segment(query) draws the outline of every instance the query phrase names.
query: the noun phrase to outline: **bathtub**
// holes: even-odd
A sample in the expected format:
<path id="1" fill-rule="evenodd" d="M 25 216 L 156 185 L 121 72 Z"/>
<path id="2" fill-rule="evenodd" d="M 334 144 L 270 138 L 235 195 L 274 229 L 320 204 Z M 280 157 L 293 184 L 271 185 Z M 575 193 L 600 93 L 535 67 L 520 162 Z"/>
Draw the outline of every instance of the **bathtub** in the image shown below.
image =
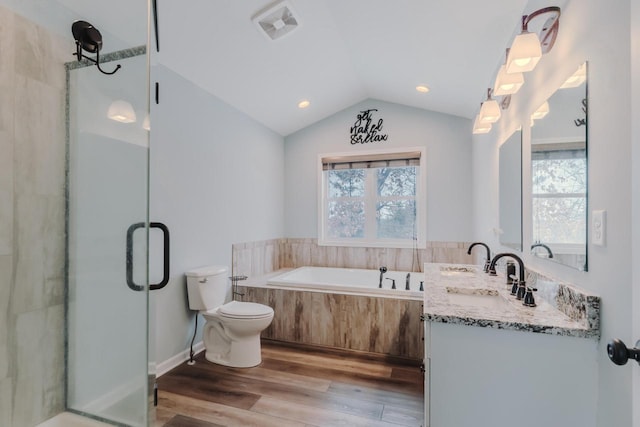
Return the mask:
<path id="1" fill-rule="evenodd" d="M 238 290 L 243 296 L 243 301 L 259 303 L 270 306 L 274 309 L 274 318 L 271 324 L 261 335 L 263 339 L 320 347 L 381 354 L 400 358 L 413 364 L 422 362 L 424 356 L 423 325 L 421 318 L 423 311 L 423 292 L 419 291 L 420 282 L 424 277 L 423 273 L 410 273 L 410 290 L 405 290 L 407 272 L 395 271 L 386 272 L 383 277 L 395 279 L 397 289 L 391 290 L 391 280 L 383 280 L 383 289 L 378 288 L 380 272 L 375 270 L 317 267 L 301 267 L 293 270 L 277 273 L 261 280 L 240 282 Z"/>
<path id="2" fill-rule="evenodd" d="M 384 272 L 382 288 L 379 288 L 380 272 L 376 270 L 305 266 L 283 273 L 268 280 L 267 286 L 291 289 L 299 289 L 352 294 L 362 294 L 372 296 L 385 296 L 397 298 L 418 299 L 423 299 L 423 292 L 419 291 L 420 281 L 424 281 L 424 273 L 415 272 L 391 271 Z M 406 290 L 406 274 L 410 274 L 410 290 Z M 391 289 L 392 281 L 387 279 L 395 279 L 396 289 Z"/>

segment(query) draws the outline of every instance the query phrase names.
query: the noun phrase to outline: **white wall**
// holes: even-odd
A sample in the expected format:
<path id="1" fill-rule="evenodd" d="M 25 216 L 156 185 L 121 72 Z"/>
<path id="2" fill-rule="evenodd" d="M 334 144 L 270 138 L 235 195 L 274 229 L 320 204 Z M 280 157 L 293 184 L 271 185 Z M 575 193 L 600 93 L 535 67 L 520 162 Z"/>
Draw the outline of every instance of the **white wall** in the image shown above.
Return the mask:
<path id="1" fill-rule="evenodd" d="M 606 343 L 616 336 L 633 344 L 631 333 L 631 266 L 634 260 L 631 253 L 631 166 L 630 32 L 629 1 L 609 2 L 585 0 L 570 2 L 562 11 L 559 34 L 555 47 L 541 61 L 535 71 L 525 76 L 526 83 L 512 101 L 510 109 L 491 133 L 474 137 L 473 149 L 474 223 L 475 237 L 498 247 L 497 238 L 489 229 L 497 225 L 498 146 L 514 128 L 523 123 L 524 140 L 523 219 L 525 248 L 531 244 L 531 187 L 529 146 L 530 142 L 529 115 L 585 60 L 589 61 L 589 120 L 588 139 L 589 161 L 589 211 L 604 208 L 607 212 L 607 247 L 597 247 L 589 243 L 589 272 L 585 273 L 523 254 L 526 264 L 557 278 L 571 282 L 601 295 L 602 337 L 598 350 L 598 426 L 631 425 L 631 367 L 619 368 L 612 364 L 606 356 Z"/>
<path id="2" fill-rule="evenodd" d="M 285 140 L 285 236 L 290 237 L 317 237 L 317 156 L 322 153 L 359 151 L 384 148 L 422 146 L 426 147 L 427 175 L 427 241 L 469 241 L 472 235 L 471 214 L 471 122 L 467 119 L 376 100 L 366 100 L 302 130 L 288 136 Z M 354 124 L 358 111 L 372 109 L 379 109 L 374 113 L 375 123 L 380 117 L 384 120 L 382 134 L 388 134 L 388 141 L 350 145 L 350 127 Z"/>
<path id="3" fill-rule="evenodd" d="M 231 266 L 231 243 L 283 237 L 283 207 L 284 167 L 283 138 L 163 66 L 159 65 L 152 68 L 152 82 L 160 81 L 160 105 L 151 105 L 151 159 L 150 220 L 166 223 L 171 233 L 171 280 L 164 289 L 152 293 L 156 304 L 156 324 L 150 327 L 156 331 L 156 360 L 162 362 L 188 348 L 191 339 L 194 315 L 188 308 L 184 272 L 199 266 L 217 264 Z M 161 277 L 161 256 L 156 243 L 152 240 L 151 265 L 151 282 L 158 282 Z"/>

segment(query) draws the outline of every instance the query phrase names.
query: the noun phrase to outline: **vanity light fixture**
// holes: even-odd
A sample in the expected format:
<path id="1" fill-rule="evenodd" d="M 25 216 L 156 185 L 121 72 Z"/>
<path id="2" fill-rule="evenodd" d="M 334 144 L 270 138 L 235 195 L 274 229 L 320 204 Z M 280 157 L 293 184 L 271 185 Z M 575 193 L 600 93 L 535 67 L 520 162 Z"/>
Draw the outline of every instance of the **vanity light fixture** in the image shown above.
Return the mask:
<path id="1" fill-rule="evenodd" d="M 487 92 L 487 98 L 482 104 L 479 113 L 479 118 L 480 122 L 485 123 L 493 123 L 499 120 L 501 116 L 500 106 L 496 100 L 491 97 L 492 93 L 492 89 L 488 87 Z"/>
<path id="2" fill-rule="evenodd" d="M 583 63 L 574 74 L 567 79 L 560 87 L 560 89 L 573 88 L 579 86 L 586 81 L 587 76 L 586 63 Z"/>
<path id="3" fill-rule="evenodd" d="M 426 93 L 430 90 L 428 86 L 424 85 L 420 85 L 416 86 L 416 91 L 422 93 Z"/>
<path id="4" fill-rule="evenodd" d="M 517 92 L 524 83 L 523 73 L 533 70 L 542 56 L 551 50 L 556 40 L 559 28 L 559 20 L 562 10 L 556 6 L 550 6 L 535 11 L 528 15 L 522 15 L 521 33 L 516 36 L 511 46 L 507 51 L 506 63 L 500 67 L 494 83 L 493 95 L 502 97 L 500 104 L 491 98 L 492 90 L 488 89 L 487 101 L 483 102 L 479 114 L 479 121 L 483 123 L 493 123 L 500 119 L 501 114 L 500 109 L 508 109 L 511 99 L 511 95 Z M 535 18 L 546 14 L 550 15 L 544 23 L 539 34 L 528 32 L 528 24 Z M 474 133 L 476 133 L 476 128 L 474 124 Z"/>
<path id="5" fill-rule="evenodd" d="M 511 48 L 512 53 L 508 58 L 506 66 L 507 73 L 526 72 L 533 70 L 542 56 L 542 53 L 538 37 L 536 33 L 523 32 L 515 38 Z"/>
<path id="6" fill-rule="evenodd" d="M 508 54 L 506 65 L 506 73 L 527 72 L 533 70 L 544 53 L 550 51 L 555 41 L 558 31 L 561 11 L 559 7 L 553 6 L 540 9 L 528 15 L 522 16 L 521 34 L 515 37 Z M 536 17 L 550 13 L 551 15 L 544 24 L 539 36 L 528 31 L 528 24 Z"/>
<path id="7" fill-rule="evenodd" d="M 305 99 L 305 100 L 300 101 L 297 105 L 299 107 L 297 108 L 304 109 L 308 107 L 309 107 L 310 103 L 311 102 Z"/>
<path id="8" fill-rule="evenodd" d="M 522 72 L 507 73 L 505 64 L 500 67 L 494 85 L 494 95 L 498 96 L 515 94 L 521 87 L 524 83 L 524 77 Z M 507 56 L 508 58 L 509 49 L 507 49 Z"/>
<path id="9" fill-rule="evenodd" d="M 547 101 L 545 101 L 542 105 L 535 110 L 531 117 L 531 118 L 536 120 L 544 118 L 549 112 L 549 105 Z"/>
<path id="10" fill-rule="evenodd" d="M 487 133 L 491 130 L 492 126 L 490 123 L 484 123 L 480 121 L 480 117 L 481 116 L 477 115 L 474 122 L 473 130 L 473 134 L 483 134 Z"/>
<path id="11" fill-rule="evenodd" d="M 135 112 L 131 104 L 124 100 L 116 100 L 111 103 L 108 110 L 107 115 L 109 119 L 123 123 L 131 123 L 137 120 Z"/>

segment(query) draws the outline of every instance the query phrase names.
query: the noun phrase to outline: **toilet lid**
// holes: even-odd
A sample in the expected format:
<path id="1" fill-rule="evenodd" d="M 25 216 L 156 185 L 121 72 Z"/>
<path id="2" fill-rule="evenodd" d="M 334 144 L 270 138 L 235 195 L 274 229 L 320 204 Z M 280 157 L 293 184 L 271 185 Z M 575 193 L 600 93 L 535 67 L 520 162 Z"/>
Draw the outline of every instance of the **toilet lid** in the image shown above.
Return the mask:
<path id="1" fill-rule="evenodd" d="M 262 304 L 247 302 L 232 301 L 218 308 L 218 312 L 222 315 L 229 317 L 240 318 L 250 318 L 265 317 L 273 314 L 273 309 L 270 307 Z"/>

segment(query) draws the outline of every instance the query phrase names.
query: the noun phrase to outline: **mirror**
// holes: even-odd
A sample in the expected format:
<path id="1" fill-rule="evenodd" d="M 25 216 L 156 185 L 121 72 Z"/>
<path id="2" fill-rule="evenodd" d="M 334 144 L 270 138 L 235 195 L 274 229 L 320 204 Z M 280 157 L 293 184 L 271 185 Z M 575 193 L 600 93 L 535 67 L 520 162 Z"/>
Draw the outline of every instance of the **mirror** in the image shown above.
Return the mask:
<path id="1" fill-rule="evenodd" d="M 557 262 L 583 271 L 587 269 L 587 65 L 585 62 L 532 116 L 531 141 L 532 209 L 533 223 L 531 251 L 535 256 Z"/>
<path id="2" fill-rule="evenodd" d="M 514 249 L 518 251 L 522 251 L 522 133 L 519 128 L 499 147 L 499 222 L 501 231 L 500 238 L 500 243 L 504 246 Z"/>

